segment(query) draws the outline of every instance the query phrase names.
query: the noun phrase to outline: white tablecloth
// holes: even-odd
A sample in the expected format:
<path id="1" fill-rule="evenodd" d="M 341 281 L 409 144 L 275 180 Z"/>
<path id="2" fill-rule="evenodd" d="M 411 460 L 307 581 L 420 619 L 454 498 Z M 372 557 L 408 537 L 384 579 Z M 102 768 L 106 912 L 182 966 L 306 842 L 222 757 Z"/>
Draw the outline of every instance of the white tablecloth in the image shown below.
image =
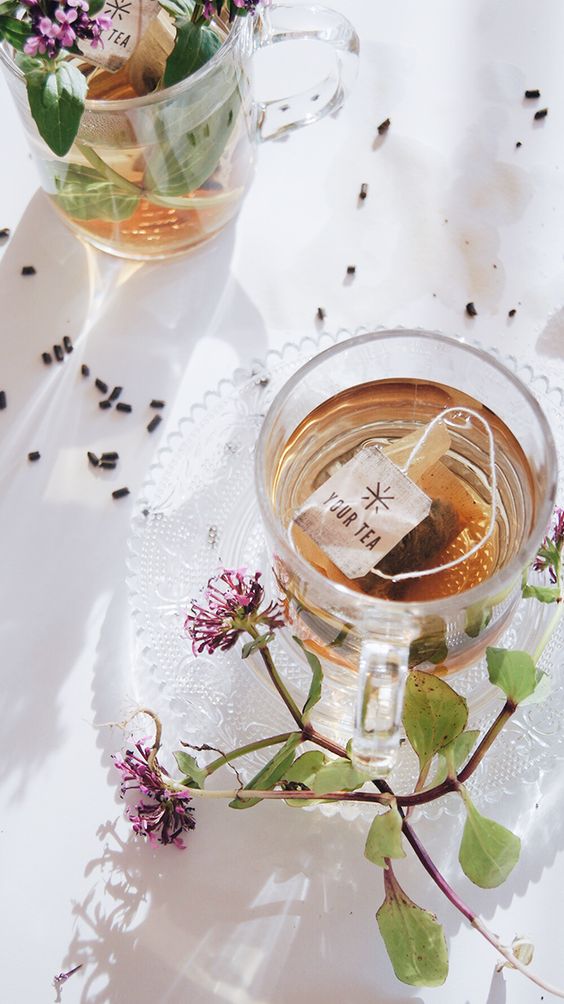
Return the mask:
<path id="1" fill-rule="evenodd" d="M 57 220 L 37 188 L 36 175 L 8 91 L 3 83 L 0 225 L 13 229 L 0 264 L 0 388 L 7 390 L 8 408 L 0 414 L 3 486 L 0 500 L 2 609 L 2 749 L 0 1000 L 36 1004 L 53 1001 L 52 975 L 84 962 L 62 990 L 64 1003 L 115 1004 L 259 1004 L 428 1001 L 452 1004 L 537 1004 L 544 993 L 514 973 L 494 976 L 495 953 L 434 890 L 412 856 L 398 869 L 411 896 L 441 915 L 450 943 L 450 976 L 442 989 L 417 991 L 396 983 L 373 918 L 381 899 L 381 875 L 362 856 L 365 826 L 268 805 L 236 815 L 217 802 L 197 806 L 198 823 L 185 852 L 151 848 L 129 834 L 109 754 L 120 745 L 118 733 L 95 725 L 120 718 L 131 706 L 131 643 L 124 564 L 132 500 L 111 501 L 108 486 L 92 478 L 84 459 L 86 449 L 118 449 L 123 461 L 115 484 L 139 490 L 155 449 L 205 390 L 271 348 L 316 332 L 315 309 L 325 307 L 327 330 L 401 323 L 469 336 L 530 362 L 557 383 L 564 379 L 564 102 L 561 71 L 564 7 L 559 0 L 437 0 L 385 3 L 381 0 L 332 1 L 353 20 L 363 43 L 359 82 L 343 112 L 282 142 L 262 145 L 254 183 L 235 228 L 185 261 L 142 266 L 115 261 L 86 250 Z M 480 892 L 458 876 L 456 821 L 420 827 L 457 887 L 506 941 L 525 933 L 536 943 L 535 968 L 564 985 L 560 909 L 564 876 L 562 789 L 558 765 L 542 786 L 526 785 L 519 804 L 501 800 L 491 812 L 524 836 L 523 859 L 499 891 Z M 76 357 L 109 382 L 125 384 L 136 412 L 103 437 L 96 402 L 81 384 Z M 68 333 L 75 343 L 73 365 L 43 367 L 39 354 Z M 167 399 L 166 420 L 151 438 L 140 405 L 155 395 Z M 526 87 L 540 87 L 548 118 L 533 124 L 533 105 L 522 98 Z M 374 144 L 377 125 L 389 115 L 393 123 L 384 141 Z M 369 182 L 369 197 L 359 210 L 356 197 L 361 181 Z M 347 264 L 358 267 L 353 283 L 342 282 Z M 31 279 L 19 275 L 25 263 L 38 269 Z M 471 320 L 463 308 L 471 299 L 479 314 Z M 26 459 L 35 448 L 43 455 L 36 465 Z M 288 93 L 298 68 L 288 65 Z"/>

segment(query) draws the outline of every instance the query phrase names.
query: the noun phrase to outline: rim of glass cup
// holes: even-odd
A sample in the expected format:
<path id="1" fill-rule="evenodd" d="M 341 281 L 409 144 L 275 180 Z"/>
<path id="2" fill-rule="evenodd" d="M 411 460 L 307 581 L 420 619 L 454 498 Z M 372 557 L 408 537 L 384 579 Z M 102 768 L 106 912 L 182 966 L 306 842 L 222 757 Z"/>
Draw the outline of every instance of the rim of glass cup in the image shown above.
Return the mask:
<path id="1" fill-rule="evenodd" d="M 132 98 L 108 99 L 85 99 L 85 111 L 94 112 L 124 112 L 129 111 L 175 97 L 184 91 L 199 83 L 212 73 L 225 56 L 229 53 L 236 43 L 248 20 L 246 17 L 237 17 L 226 38 L 212 58 L 193 74 L 171 86 Z M 0 44 L 0 59 L 13 75 L 24 82 L 24 76 L 9 53 L 8 48 L 5 44 Z"/>
<path id="2" fill-rule="evenodd" d="M 388 618 L 401 614 L 423 615 L 448 614 L 479 602 L 500 591 L 519 576 L 533 556 L 530 549 L 539 547 L 549 524 L 555 502 L 558 462 L 555 442 L 547 419 L 538 402 L 518 377 L 485 351 L 469 344 L 463 338 L 405 328 L 366 333 L 339 343 L 319 353 L 298 369 L 277 393 L 268 410 L 257 441 L 255 457 L 255 486 L 260 513 L 265 525 L 276 542 L 277 548 L 299 572 L 300 577 L 348 602 L 353 602 L 368 615 L 385 612 Z M 469 589 L 448 597 L 415 602 L 380 599 L 355 591 L 342 584 L 333 582 L 319 572 L 295 551 L 281 531 L 276 517 L 263 489 L 265 482 L 264 442 L 272 426 L 279 406 L 306 374 L 316 368 L 322 360 L 338 355 L 351 346 L 377 341 L 402 339 L 407 336 L 457 346 L 498 371 L 511 383 L 528 402 L 541 426 L 546 446 L 549 469 L 555 472 L 547 497 L 539 507 L 536 521 L 516 554 L 509 563 L 483 582 Z"/>

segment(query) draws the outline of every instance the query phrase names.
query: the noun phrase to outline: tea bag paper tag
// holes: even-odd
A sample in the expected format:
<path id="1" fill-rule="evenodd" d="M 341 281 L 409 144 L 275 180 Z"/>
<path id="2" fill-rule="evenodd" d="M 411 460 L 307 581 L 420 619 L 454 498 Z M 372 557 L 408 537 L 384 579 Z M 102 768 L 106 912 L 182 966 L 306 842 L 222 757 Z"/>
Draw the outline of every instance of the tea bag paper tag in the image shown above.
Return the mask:
<path id="1" fill-rule="evenodd" d="M 119 70 L 130 58 L 152 20 L 159 14 L 160 8 L 159 0 L 107 0 L 101 13 L 110 18 L 112 23 L 110 28 L 102 32 L 103 47 L 93 48 L 88 40 L 79 41 L 79 48 L 88 61 L 111 72 Z"/>
<path id="2" fill-rule="evenodd" d="M 351 579 L 363 576 L 369 572 L 413 529 L 430 513 L 431 500 L 421 489 L 374 445 L 362 449 L 310 496 L 295 516 L 294 521 L 327 555 L 340 570 Z"/>

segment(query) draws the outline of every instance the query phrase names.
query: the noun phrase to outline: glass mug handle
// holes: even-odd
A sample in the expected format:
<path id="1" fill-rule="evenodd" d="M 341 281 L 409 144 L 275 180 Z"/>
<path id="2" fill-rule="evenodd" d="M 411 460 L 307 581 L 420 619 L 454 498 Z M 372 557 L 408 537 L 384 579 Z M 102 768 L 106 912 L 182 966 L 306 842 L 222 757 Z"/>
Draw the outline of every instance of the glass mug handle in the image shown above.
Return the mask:
<path id="1" fill-rule="evenodd" d="M 260 140 L 276 139 L 296 129 L 310 124 L 339 109 L 354 84 L 358 70 L 359 38 L 351 23 L 339 12 L 320 6 L 301 6 L 274 4 L 265 7 L 257 21 L 255 33 L 255 49 L 262 48 L 279 42 L 311 40 L 326 43 L 333 51 L 333 65 L 327 75 L 312 87 L 303 92 L 278 99 L 257 103 L 257 132 Z"/>
<path id="2" fill-rule="evenodd" d="M 400 742 L 404 690 L 408 674 L 409 643 L 405 642 L 367 639 L 362 642 L 359 663 L 359 676 L 354 730 L 351 752 L 352 762 L 358 769 L 375 777 L 382 777 L 389 773 L 396 761 Z"/>

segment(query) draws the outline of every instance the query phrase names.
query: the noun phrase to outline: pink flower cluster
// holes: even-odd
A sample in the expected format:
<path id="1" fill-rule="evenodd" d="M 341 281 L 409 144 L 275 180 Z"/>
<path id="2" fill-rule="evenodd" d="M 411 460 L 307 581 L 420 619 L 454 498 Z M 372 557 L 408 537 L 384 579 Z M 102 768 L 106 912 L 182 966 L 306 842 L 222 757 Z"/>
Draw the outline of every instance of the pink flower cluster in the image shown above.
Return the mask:
<path id="1" fill-rule="evenodd" d="M 54 59 L 62 49 L 71 49 L 78 39 L 87 39 L 94 48 L 102 45 L 101 32 L 111 27 L 111 19 L 102 13 L 93 18 L 88 15 L 89 5 L 88 0 L 64 0 L 64 2 L 52 2 L 52 0 L 21 0 L 28 9 L 31 33 L 24 46 L 24 52 L 30 56 L 45 55 Z"/>
<path id="2" fill-rule="evenodd" d="M 556 507 L 553 514 L 553 525 L 550 532 L 545 538 L 533 565 L 535 571 L 548 572 L 551 582 L 556 585 L 559 577 L 558 572 L 561 567 L 562 555 L 564 548 L 564 508 Z"/>
<path id="3" fill-rule="evenodd" d="M 192 602 L 192 608 L 185 621 L 185 628 L 192 641 L 192 648 L 195 655 L 206 651 L 211 655 L 216 649 L 229 650 L 250 624 L 254 627 L 265 625 L 271 631 L 284 626 L 283 610 L 278 603 L 272 602 L 262 609 L 265 593 L 260 581 L 261 573 L 247 574 L 245 569 L 223 569 L 220 574 L 211 578 L 204 593 L 203 603 Z"/>
<path id="4" fill-rule="evenodd" d="M 233 8 L 243 9 L 253 14 L 261 2 L 265 7 L 271 0 L 230 0 L 231 14 L 233 14 Z M 220 13 L 223 4 L 223 0 L 204 0 L 204 16 L 209 19 Z"/>
<path id="5" fill-rule="evenodd" d="M 151 749 L 139 741 L 133 750 L 126 750 L 122 758 L 114 757 L 115 768 L 122 774 L 121 789 L 122 798 L 131 790 L 139 791 L 143 797 L 127 808 L 127 814 L 135 833 L 145 836 L 151 844 L 173 844 L 182 849 L 186 846 L 182 838 L 183 833 L 194 828 L 193 809 L 189 804 L 190 798 L 189 793 L 170 789 L 167 785 L 156 761 L 151 767 L 149 760 Z"/>

